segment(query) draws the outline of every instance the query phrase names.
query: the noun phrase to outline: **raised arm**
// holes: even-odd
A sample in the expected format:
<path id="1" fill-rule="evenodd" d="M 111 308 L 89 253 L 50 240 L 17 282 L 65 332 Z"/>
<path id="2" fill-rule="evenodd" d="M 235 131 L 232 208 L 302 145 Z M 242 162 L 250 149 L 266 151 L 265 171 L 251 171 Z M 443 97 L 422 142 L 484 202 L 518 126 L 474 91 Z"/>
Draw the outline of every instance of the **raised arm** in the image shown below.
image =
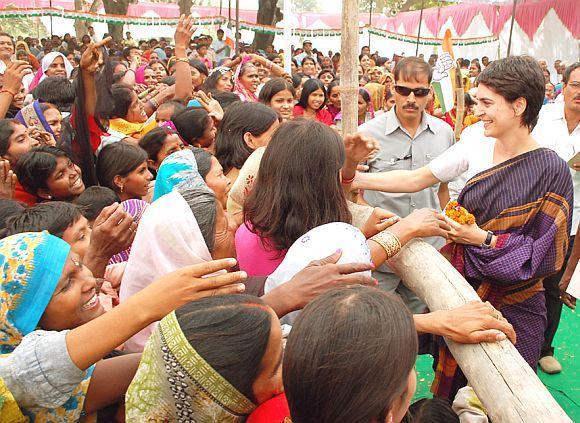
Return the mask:
<path id="1" fill-rule="evenodd" d="M 194 22 L 192 16 L 185 17 L 185 15 L 181 15 L 174 35 L 175 41 L 175 53 L 177 60 L 175 66 L 175 99 L 179 99 L 190 100 L 193 90 L 193 85 L 191 77 L 191 72 L 188 61 L 186 50 L 192 35 L 195 31 Z"/>
<path id="2" fill-rule="evenodd" d="M 230 268 L 236 265 L 236 259 L 223 259 L 185 267 L 158 279 L 153 283 L 108 312 L 68 332 L 66 338 L 68 352 L 72 360 L 78 368 L 83 370 L 100 360 L 112 350 L 151 323 L 161 319 L 172 311 L 189 302 L 209 296 L 242 293 L 244 289 L 243 281 L 247 277 L 244 272 L 225 273 L 210 277 L 203 277 L 219 271 Z"/>
<path id="3" fill-rule="evenodd" d="M 99 67 L 103 62 L 101 47 L 105 45 L 112 40 L 112 37 L 107 37 L 99 42 L 90 44 L 81 57 L 80 65 L 81 73 L 81 77 L 83 78 L 85 102 L 85 111 L 89 116 L 94 116 L 96 107 L 97 95 L 95 79 L 95 75 Z"/>
<path id="4" fill-rule="evenodd" d="M 428 167 L 423 167 L 412 171 L 406 170 L 397 170 L 385 172 L 373 173 L 357 173 L 354 182 L 356 188 L 370 190 L 398 193 L 408 193 L 417 192 L 422 190 L 441 181 L 436 178 Z"/>
<path id="5" fill-rule="evenodd" d="M 21 88 L 23 77 L 31 70 L 31 66 L 26 61 L 13 61 L 5 71 L 3 84 L 0 91 L 0 120 L 5 117 L 14 98 Z"/>

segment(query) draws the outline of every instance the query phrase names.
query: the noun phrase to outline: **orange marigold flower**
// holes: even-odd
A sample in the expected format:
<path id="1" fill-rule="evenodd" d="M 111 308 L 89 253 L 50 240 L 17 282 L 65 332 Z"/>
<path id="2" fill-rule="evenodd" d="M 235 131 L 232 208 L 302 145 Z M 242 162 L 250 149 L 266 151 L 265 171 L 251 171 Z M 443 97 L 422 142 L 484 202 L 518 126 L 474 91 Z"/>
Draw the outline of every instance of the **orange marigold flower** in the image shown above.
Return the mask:
<path id="1" fill-rule="evenodd" d="M 470 213 L 456 201 L 454 200 L 449 202 L 445 209 L 445 214 L 446 216 L 460 224 L 475 224 L 475 217 Z"/>

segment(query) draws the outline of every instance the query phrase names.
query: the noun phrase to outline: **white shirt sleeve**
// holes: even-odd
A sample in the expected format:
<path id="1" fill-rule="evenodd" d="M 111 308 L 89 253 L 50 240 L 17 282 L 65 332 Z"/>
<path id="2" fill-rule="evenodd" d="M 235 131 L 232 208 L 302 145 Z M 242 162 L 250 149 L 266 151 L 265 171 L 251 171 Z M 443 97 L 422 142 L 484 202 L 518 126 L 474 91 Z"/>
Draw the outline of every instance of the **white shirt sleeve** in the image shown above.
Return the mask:
<path id="1" fill-rule="evenodd" d="M 454 179 L 468 170 L 469 166 L 467 143 L 459 141 L 429 163 L 428 166 L 433 175 L 442 182 L 448 182 Z"/>

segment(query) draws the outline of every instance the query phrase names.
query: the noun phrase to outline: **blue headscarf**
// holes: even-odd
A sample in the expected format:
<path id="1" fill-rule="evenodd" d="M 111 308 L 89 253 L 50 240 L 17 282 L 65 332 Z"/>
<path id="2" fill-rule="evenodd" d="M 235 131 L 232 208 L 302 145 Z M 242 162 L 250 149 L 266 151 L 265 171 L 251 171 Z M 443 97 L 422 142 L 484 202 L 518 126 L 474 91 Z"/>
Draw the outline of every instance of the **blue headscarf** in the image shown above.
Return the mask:
<path id="1" fill-rule="evenodd" d="M 196 159 L 193 153 L 190 149 L 184 149 L 170 155 L 164 159 L 159 168 L 156 179 L 153 200 L 154 201 L 176 189 L 207 188 L 205 182 L 199 173 Z"/>
<path id="2" fill-rule="evenodd" d="M 45 231 L 41 233 L 21 233 L 0 240 L 0 353 L 4 354 L 12 352 L 20 342 L 22 337 L 35 330 L 52 297 L 62 273 L 70 248 L 69 244 Z"/>

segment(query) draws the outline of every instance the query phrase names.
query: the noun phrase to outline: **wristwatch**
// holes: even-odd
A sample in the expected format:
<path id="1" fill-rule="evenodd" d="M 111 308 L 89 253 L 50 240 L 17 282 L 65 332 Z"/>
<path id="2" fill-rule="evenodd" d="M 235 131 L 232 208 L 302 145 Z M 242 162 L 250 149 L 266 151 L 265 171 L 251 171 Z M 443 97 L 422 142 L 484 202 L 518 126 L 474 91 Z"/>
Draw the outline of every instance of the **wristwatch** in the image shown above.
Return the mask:
<path id="1" fill-rule="evenodd" d="M 491 245 L 494 234 L 492 231 L 487 231 L 487 236 L 484 242 L 481 244 L 481 248 L 488 249 L 492 248 L 491 247 Z"/>

